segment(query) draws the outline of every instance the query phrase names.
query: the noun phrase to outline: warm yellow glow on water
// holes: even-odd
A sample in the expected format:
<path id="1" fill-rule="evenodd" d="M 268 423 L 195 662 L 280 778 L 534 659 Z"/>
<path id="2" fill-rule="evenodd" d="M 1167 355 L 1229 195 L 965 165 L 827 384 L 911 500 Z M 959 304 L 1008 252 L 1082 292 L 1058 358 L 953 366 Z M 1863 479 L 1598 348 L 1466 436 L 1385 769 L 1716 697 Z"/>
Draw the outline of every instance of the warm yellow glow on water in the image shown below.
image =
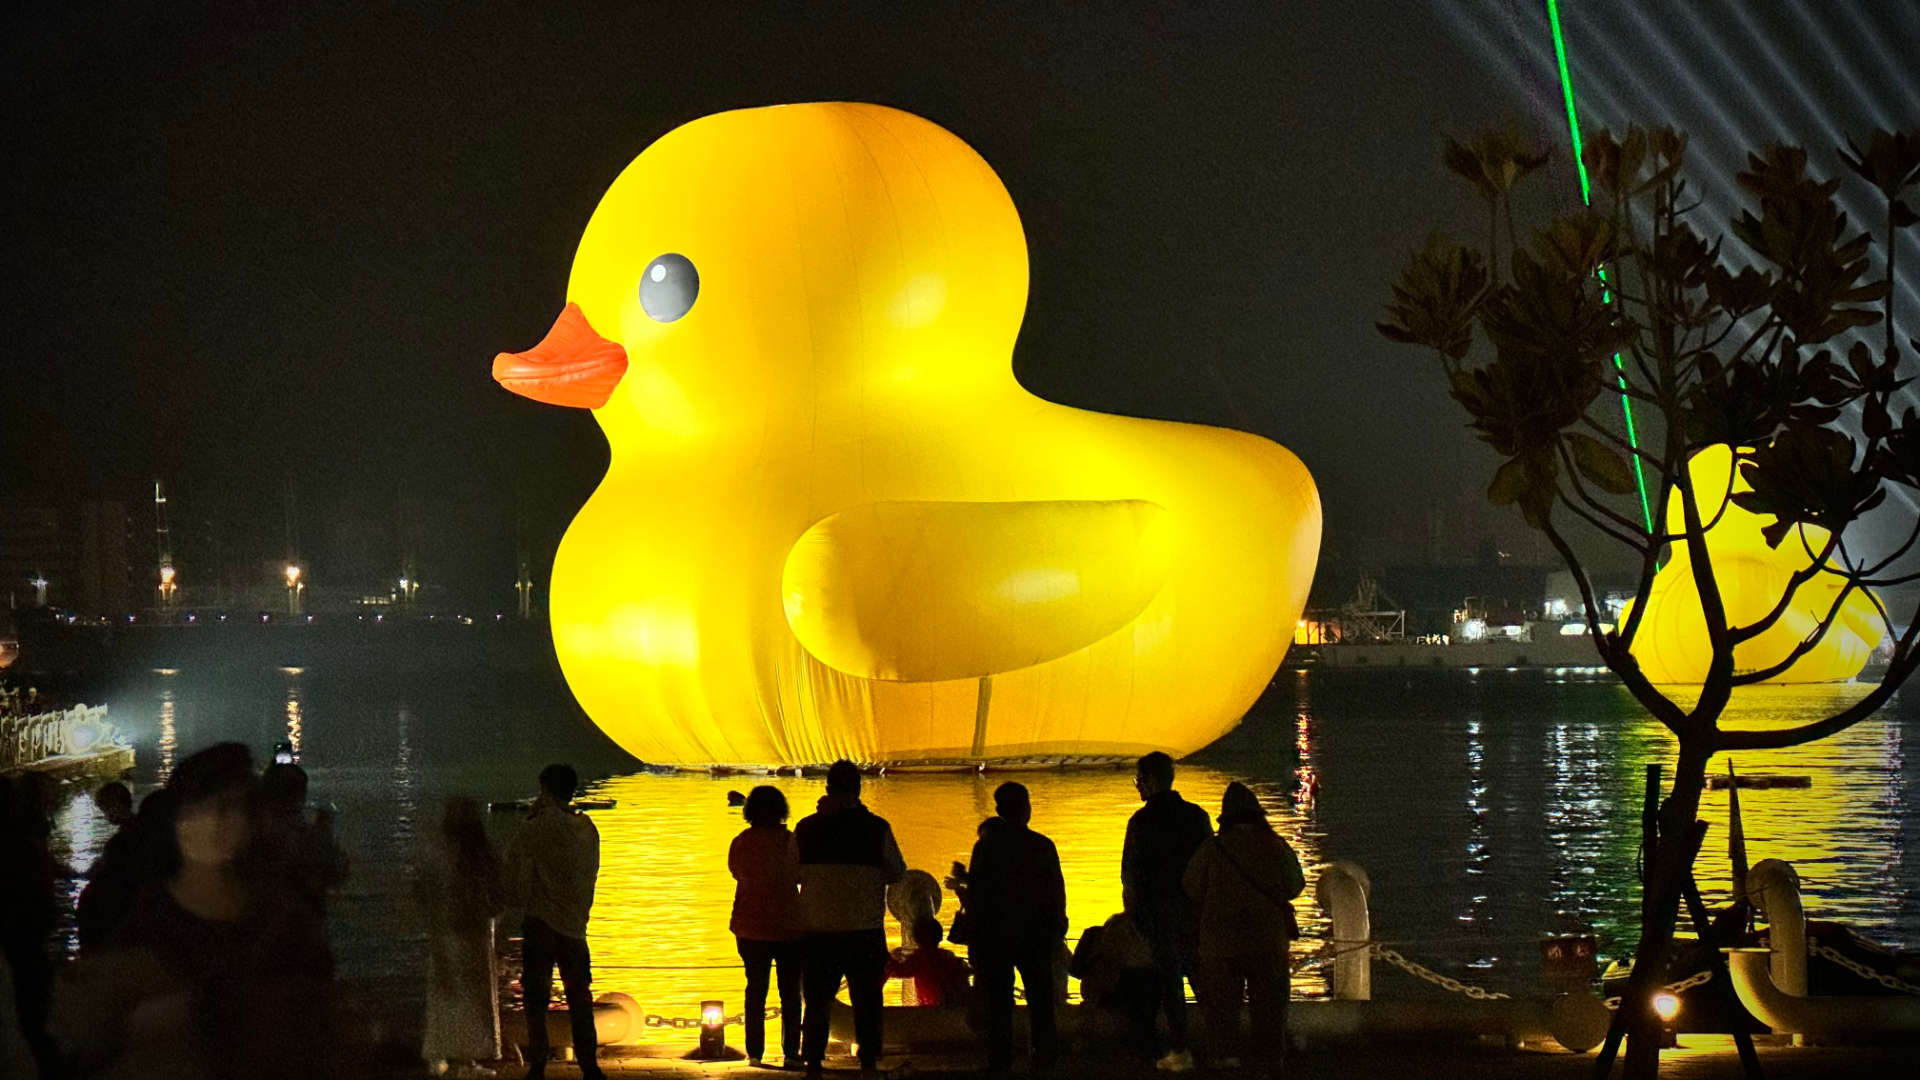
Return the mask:
<path id="1" fill-rule="evenodd" d="M 617 990 L 636 996 L 648 1013 L 693 1017 L 702 1000 L 718 997 L 737 1012 L 742 985 L 733 939 L 726 929 L 734 887 L 726 865 L 727 846 L 744 823 L 725 795 L 768 781 L 784 790 L 797 817 L 811 812 L 824 787 L 819 779 L 637 775 L 614 778 L 594 787 L 590 795 L 618 800 L 615 809 L 592 812 L 601 833 L 603 862 L 590 931 L 598 992 Z M 1032 790 L 1035 827 L 1053 837 L 1063 861 L 1072 938 L 1121 909 L 1120 860 L 1127 818 L 1139 805 L 1130 770 L 1065 772 L 920 774 L 869 779 L 863 796 L 868 806 L 891 822 L 908 865 L 944 879 L 951 861 L 968 859 L 978 823 L 992 813 L 992 790 L 1004 780 L 1018 779 Z M 1318 841 L 1282 790 L 1255 784 L 1276 828 L 1293 844 L 1312 880 L 1322 859 Z M 1186 797 L 1217 813 L 1222 792 L 1233 776 L 1203 768 L 1182 766 L 1177 786 Z M 1309 896 L 1294 902 L 1305 933 L 1323 936 L 1324 918 Z M 1325 982 L 1317 970 L 1296 976 L 1295 993 L 1324 994 Z M 939 915 L 949 926 L 956 904 L 949 892 Z M 899 945 L 900 926 L 888 917 L 889 942 Z M 1296 946 L 1296 964 L 1307 956 L 1305 944 Z M 897 1000 L 897 984 L 889 984 L 889 1000 Z"/>
<path id="2" fill-rule="evenodd" d="M 1373 933 L 1434 970 L 1519 996 L 1540 992 L 1540 937 L 1594 933 L 1603 963 L 1631 952 L 1638 924 L 1636 859 L 1643 764 L 1673 762 L 1674 742 L 1616 683 L 1580 673 L 1458 672 L 1284 673 L 1240 732 L 1180 769 L 1179 788 L 1211 812 L 1230 777 L 1251 782 L 1313 876 L 1328 860 L 1356 861 L 1372 878 Z M 240 739 L 261 755 L 286 738 L 288 705 L 296 699 L 314 801 L 338 806 L 337 833 L 352 859 L 352 877 L 330 905 L 330 933 L 346 999 L 401 1024 L 419 1015 L 425 991 L 426 922 L 413 899 L 414 869 L 437 841 L 440 804 L 451 793 L 501 800 L 529 796 L 540 765 L 571 760 L 589 777 L 629 768 L 564 708 L 562 687 L 524 686 L 522 678 L 369 680 L 361 670 L 294 674 L 181 671 L 111 699 L 115 724 L 137 745 L 136 797 L 166 778 L 178 756 L 225 739 Z M 743 823 L 725 796 L 763 781 L 757 776 L 619 775 L 590 789 L 618 805 L 592 814 L 603 832 L 604 867 L 591 932 L 600 991 L 631 992 L 649 1012 L 692 1019 L 705 999 L 739 1012 L 742 982 L 727 925 L 732 892 L 725 850 Z M 1914 893 L 1920 793 L 1909 763 L 1920 746 L 1920 706 L 1910 697 L 1848 731 L 1804 748 L 1734 755 L 1740 773 L 1807 776 L 1810 788 L 1741 791 L 1750 859 L 1787 858 L 1800 870 L 1809 917 L 1843 922 L 1894 948 L 1920 943 L 1920 897 Z M 869 803 L 894 822 L 910 863 L 943 878 L 949 861 L 966 857 L 995 785 L 1011 775 L 1033 788 L 1037 826 L 1054 837 L 1064 858 L 1073 936 L 1119 908 L 1118 864 L 1126 820 L 1137 804 L 1128 770 L 893 776 L 869 779 Z M 1858 699 L 1862 685 L 1752 687 L 1737 694 L 1722 726 L 1760 727 L 1812 720 Z M 57 860 L 84 869 L 112 831 L 75 786 L 51 835 Z M 1724 792 L 1707 792 L 1701 813 L 1712 825 L 1697 870 L 1709 904 L 1723 904 L 1729 891 Z M 1309 891 L 1295 904 L 1309 937 L 1295 946 L 1296 994 L 1325 993 L 1318 969 L 1299 970 L 1326 941 L 1327 926 Z M 1375 965 L 1375 995 L 1385 1000 L 1435 992 L 1403 973 Z M 817 780 L 778 779 L 798 815 L 811 811 L 823 785 Z M 517 814 L 491 814 L 492 838 L 503 844 L 518 824 Z M 692 1031 L 648 1030 L 691 1050 Z M 1297 783 L 1302 808 L 1292 809 L 1286 792 Z"/>
<path id="3" fill-rule="evenodd" d="M 1739 775 L 1752 778 L 1774 775 L 1809 777 L 1812 785 L 1804 788 L 1741 789 L 1740 802 L 1750 864 L 1764 858 L 1780 858 L 1794 865 L 1806 890 L 1816 890 L 1819 878 L 1844 868 L 1857 877 L 1863 867 L 1884 866 L 1889 832 L 1898 833 L 1898 819 L 1888 811 L 1900 802 L 1899 775 L 1876 767 L 1900 756 L 1899 729 L 1882 713 L 1830 738 L 1798 747 L 1715 756 L 1709 774 L 1725 775 L 1729 757 Z M 1764 730 L 1795 726 L 1833 715 L 1869 693 L 1869 683 L 1751 686 L 1737 690 L 1720 727 Z M 1731 869 L 1727 854 L 1729 795 L 1725 789 L 1704 793 L 1700 814 L 1710 825 L 1696 868 L 1696 878 L 1709 904 L 1731 899 Z M 1670 788 L 1674 741 L 1656 721 L 1644 717 L 1636 721 L 1637 733 L 1662 749 L 1652 758 L 1669 764 L 1662 786 Z M 1833 918 L 1831 911 L 1823 916 L 1814 900 L 1807 903 L 1810 918 Z M 1690 707 L 1698 692 L 1675 695 L 1680 704 Z M 1904 885 L 1890 879 L 1883 886 L 1890 892 Z"/>

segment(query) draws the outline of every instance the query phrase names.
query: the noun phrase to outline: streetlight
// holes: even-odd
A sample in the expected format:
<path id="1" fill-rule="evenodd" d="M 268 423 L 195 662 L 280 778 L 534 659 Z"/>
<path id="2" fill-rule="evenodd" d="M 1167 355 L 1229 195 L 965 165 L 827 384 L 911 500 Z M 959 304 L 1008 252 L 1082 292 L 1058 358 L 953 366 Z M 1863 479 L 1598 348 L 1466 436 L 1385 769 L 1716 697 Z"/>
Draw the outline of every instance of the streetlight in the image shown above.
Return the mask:
<path id="1" fill-rule="evenodd" d="M 288 614 L 299 614 L 299 597 L 305 586 L 301 580 L 302 570 L 296 563 L 289 563 L 285 568 L 285 572 L 288 594 Z"/>

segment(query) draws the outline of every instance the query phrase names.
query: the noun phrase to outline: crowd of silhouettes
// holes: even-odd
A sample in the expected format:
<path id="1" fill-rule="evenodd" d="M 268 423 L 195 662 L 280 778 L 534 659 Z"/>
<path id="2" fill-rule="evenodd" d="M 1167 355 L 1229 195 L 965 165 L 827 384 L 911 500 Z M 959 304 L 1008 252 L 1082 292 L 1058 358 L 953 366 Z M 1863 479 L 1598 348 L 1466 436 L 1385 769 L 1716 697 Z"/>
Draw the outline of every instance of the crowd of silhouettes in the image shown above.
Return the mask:
<path id="1" fill-rule="evenodd" d="M 0 780 L 0 1075 L 62 1080 L 122 1078 L 331 1077 L 367 1063 L 343 1060 L 333 992 L 334 963 L 323 926 L 329 899 L 350 871 L 329 809 L 309 810 L 307 772 L 284 760 L 258 772 L 246 746 L 223 742 L 189 756 L 137 804 L 125 783 L 106 783 L 92 797 L 112 833 L 83 875 L 55 861 L 49 845 L 58 784 L 34 772 Z M 436 1075 L 483 1077 L 502 1055 L 495 924 L 508 910 L 521 913 L 523 992 L 530 1016 L 544 1016 L 555 967 L 566 990 L 576 1057 L 586 1078 L 598 1077 L 586 931 L 598 870 L 598 833 L 572 803 L 579 781 L 572 767 L 553 764 L 539 774 L 540 795 L 502 858 L 489 842 L 482 804 L 464 796 L 447 800 L 437 838 L 424 846 L 414 889 L 427 931 L 427 999 L 420 1054 Z M 72 914 L 77 956 L 56 981 L 62 881 L 85 878 Z M 527 1077 L 541 1077 L 550 1053 L 546 1024 L 534 1022 L 527 1030 Z"/>
<path id="2" fill-rule="evenodd" d="M 323 928 L 325 891 L 344 878 L 346 865 L 328 830 L 275 803 L 292 783 L 304 799 L 304 777 L 258 773 L 246 747 L 223 742 L 185 758 L 134 813 L 130 791 L 114 783 L 96 793 L 96 803 L 115 831 L 90 869 L 74 913 L 79 956 L 61 980 L 42 1029 L 32 1025 L 24 994 L 19 1009 L 43 1077 L 151 1077 L 328 1076 L 334 1074 L 333 961 Z M 52 924 L 43 920 L 35 926 L 34 952 L 45 958 Z"/>
<path id="3" fill-rule="evenodd" d="M 1187 985 L 1192 982 L 1205 1013 L 1209 1064 L 1235 1070 L 1244 1059 L 1269 1076 L 1283 1069 L 1290 946 L 1298 931 L 1291 904 L 1305 885 L 1297 855 L 1272 827 L 1253 790 L 1235 781 L 1225 790 L 1216 834 L 1207 813 L 1175 791 L 1173 759 L 1155 752 L 1137 762 L 1135 781 L 1143 805 L 1129 819 L 1122 858 L 1124 910 L 1085 932 L 1069 958 L 1065 878 L 1054 842 L 1032 827 L 1034 808 L 1026 786 L 1005 782 L 994 791 L 995 814 L 981 823 L 969 863 L 956 863 L 947 883 L 961 902 L 951 938 L 967 947 L 972 967 L 942 947 L 942 925 L 928 912 L 899 915 L 913 944 L 887 954 L 883 925 L 888 889 L 908 874 L 889 825 L 860 802 L 861 772 L 847 760 L 832 765 L 817 811 L 788 832 L 786 798 L 773 786 L 759 786 L 743 800 L 748 827 L 732 840 L 728 864 L 737 884 L 731 924 L 746 973 L 746 1052 L 753 1065 L 764 1063 L 764 1014 L 771 970 L 778 970 L 785 1061 L 820 1075 L 835 996 L 844 979 L 850 999 L 856 1050 L 863 1075 L 874 1074 L 883 1049 L 882 986 L 889 976 L 909 983 L 903 997 L 918 1005 L 966 1006 L 985 1039 L 988 1071 L 1002 1075 L 1013 1067 L 1016 975 L 1027 1006 L 1030 1064 L 1043 1072 L 1059 1061 L 1057 1006 L 1065 1000 L 1068 970 L 1081 980 L 1083 1003 L 1121 1017 L 1138 1053 L 1169 1073 L 1195 1068 L 1186 1019 Z M 1241 1037 L 1241 1006 L 1250 1007 L 1256 1040 Z"/>
<path id="4" fill-rule="evenodd" d="M 766 1061 L 766 999 L 777 989 L 783 1063 L 821 1074 L 836 994 L 846 982 L 860 1067 L 874 1074 L 883 1052 L 883 984 L 895 977 L 915 1004 L 966 1008 L 996 1075 L 1013 1067 L 1016 978 L 1025 991 L 1032 1067 L 1048 1070 L 1060 1057 L 1056 1006 L 1065 1001 L 1068 970 L 1080 979 L 1084 1004 L 1121 1017 L 1139 1054 L 1172 1073 L 1194 1067 L 1185 1014 L 1190 981 L 1205 1013 L 1209 1064 L 1277 1071 L 1283 1064 L 1290 941 L 1299 935 L 1291 904 L 1305 884 L 1298 859 L 1246 785 L 1228 785 L 1215 832 L 1207 813 L 1174 790 L 1174 761 L 1156 752 L 1139 760 L 1134 778 L 1143 805 L 1129 819 L 1120 868 L 1125 909 L 1084 932 L 1069 959 L 1066 885 L 1055 843 L 1032 825 L 1035 807 L 1023 783 L 1000 783 L 970 854 L 947 881 L 960 901 L 951 937 L 968 948 L 967 961 L 944 948 L 934 880 L 918 870 L 921 909 L 897 909 L 911 943 L 889 954 L 885 930 L 889 893 L 908 873 L 890 825 L 861 802 L 862 772 L 847 760 L 834 763 L 814 812 L 788 830 L 789 806 L 780 788 L 763 784 L 741 800 L 747 827 L 732 840 L 727 863 L 737 885 L 729 923 L 746 976 L 744 1045 L 752 1064 Z M 79 956 L 57 986 L 51 948 L 60 920 L 62 868 L 49 849 L 55 785 L 33 773 L 0 782 L 0 945 L 0 1069 L 45 1078 L 331 1076 L 337 1063 L 330 952 L 322 925 L 329 897 L 349 873 L 328 810 L 309 811 L 306 772 L 290 762 L 258 772 L 245 746 L 223 742 L 188 757 L 137 805 L 125 784 L 109 783 L 93 794 L 100 816 L 115 830 L 86 874 L 73 915 Z M 414 890 L 427 927 L 427 1002 L 420 1056 L 439 1074 L 486 1077 L 503 1054 L 495 926 L 509 912 L 519 913 L 528 1077 L 542 1077 L 551 1052 L 546 1019 L 555 969 L 564 988 L 572 1045 L 584 1078 L 599 1077 L 587 931 L 599 868 L 599 832 L 573 804 L 579 778 L 569 765 L 550 765 L 538 775 L 540 793 L 503 856 L 489 842 L 483 805 L 466 796 L 447 799 L 437 835 L 423 850 Z M 1247 1043 L 1238 1022 L 1243 1003 L 1260 1038 Z"/>

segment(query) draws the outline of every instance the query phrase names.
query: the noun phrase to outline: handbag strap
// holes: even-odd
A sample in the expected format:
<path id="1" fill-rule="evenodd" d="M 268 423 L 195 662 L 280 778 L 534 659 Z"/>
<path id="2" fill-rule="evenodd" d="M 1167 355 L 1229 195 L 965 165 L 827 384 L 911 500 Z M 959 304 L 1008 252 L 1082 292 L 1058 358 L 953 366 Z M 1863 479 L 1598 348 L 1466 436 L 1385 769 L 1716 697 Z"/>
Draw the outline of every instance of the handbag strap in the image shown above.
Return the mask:
<path id="1" fill-rule="evenodd" d="M 1267 887 L 1244 868 L 1217 835 L 1212 842 L 1218 852 L 1253 890 L 1285 912 L 1292 913 L 1291 901 L 1280 899 L 1273 893 L 1268 891 Z"/>

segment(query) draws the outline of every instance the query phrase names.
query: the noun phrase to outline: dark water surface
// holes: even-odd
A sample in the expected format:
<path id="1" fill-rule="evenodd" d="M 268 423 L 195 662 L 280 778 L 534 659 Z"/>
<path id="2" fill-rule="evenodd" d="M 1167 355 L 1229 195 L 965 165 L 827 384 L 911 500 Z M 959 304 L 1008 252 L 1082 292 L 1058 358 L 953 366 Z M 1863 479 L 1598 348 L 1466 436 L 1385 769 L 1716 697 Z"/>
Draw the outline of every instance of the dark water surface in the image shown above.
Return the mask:
<path id="1" fill-rule="evenodd" d="M 1371 876 L 1374 935 L 1428 966 L 1489 987 L 1521 992 L 1538 985 L 1540 936 L 1594 930 L 1607 956 L 1630 950 L 1643 764 L 1670 760 L 1672 742 L 1613 682 L 1582 672 L 1283 672 L 1241 728 L 1182 767 L 1178 787 L 1213 810 L 1230 779 L 1249 781 L 1313 875 L 1329 860 L 1356 861 Z M 331 932 L 344 976 L 403 1016 L 419 1014 L 425 944 L 410 888 L 415 866 L 450 793 L 500 800 L 529 796 L 543 763 L 570 760 L 616 808 L 593 812 L 603 840 L 603 869 L 590 933 L 599 990 L 626 990 L 649 1012 L 691 1017 L 706 997 L 738 1004 L 737 963 L 726 927 L 732 888 L 724 857 L 742 823 L 725 798 L 758 778 L 642 774 L 580 714 L 559 682 L 484 672 L 427 678 L 312 668 L 143 671 L 107 694 L 113 720 L 137 746 L 137 795 L 162 779 L 183 755 L 220 739 L 248 742 L 264 762 L 276 742 L 293 742 L 311 776 L 314 802 L 335 804 L 354 870 L 333 909 Z M 1794 750 L 1739 755 L 1742 772 L 1809 774 L 1813 787 L 1742 792 L 1750 858 L 1784 857 L 1801 872 L 1810 917 L 1840 919 L 1887 943 L 1920 946 L 1920 767 L 1920 709 L 1914 695 L 1836 738 Z M 1036 827 L 1054 836 L 1063 857 L 1074 935 L 1120 908 L 1118 867 L 1126 817 L 1138 803 L 1127 771 L 1023 773 L 1034 795 Z M 941 876 L 951 859 L 965 858 L 1001 773 L 871 778 L 866 801 L 892 821 L 909 864 Z M 1727 725 L 1789 724 L 1860 696 L 1864 686 L 1753 688 L 1736 697 Z M 89 800 L 75 799 L 61 811 L 55 842 L 71 865 L 88 865 L 105 836 Z M 1714 822 L 1698 869 L 1710 904 L 1728 890 L 1724 793 L 1708 793 L 1704 815 Z M 820 782 L 780 778 L 798 817 L 812 807 Z M 1308 893 L 1297 905 L 1308 939 L 1325 939 L 1327 923 Z M 1379 995 L 1426 992 L 1397 973 L 1376 973 Z M 1318 964 L 1307 964 L 1294 981 L 1296 994 L 1325 993 Z M 504 843 L 517 818 L 493 814 L 494 838 Z"/>

